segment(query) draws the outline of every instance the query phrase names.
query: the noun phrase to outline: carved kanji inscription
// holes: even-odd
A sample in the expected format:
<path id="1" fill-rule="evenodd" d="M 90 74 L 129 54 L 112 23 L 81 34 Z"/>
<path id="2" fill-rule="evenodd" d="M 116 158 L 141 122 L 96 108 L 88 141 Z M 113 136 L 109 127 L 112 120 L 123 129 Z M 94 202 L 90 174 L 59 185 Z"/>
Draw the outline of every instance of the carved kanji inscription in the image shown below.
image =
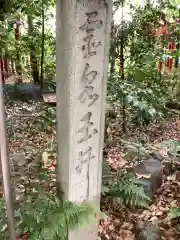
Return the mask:
<path id="1" fill-rule="evenodd" d="M 88 105 L 89 108 L 91 106 L 98 100 L 99 96 L 98 94 L 94 93 L 93 92 L 94 87 L 90 86 L 86 85 L 88 86 L 85 86 L 84 90 L 81 92 L 78 98 L 79 99 L 81 103 L 86 103 L 84 102 L 88 99 L 87 98 L 91 100 L 89 104 Z"/>
<path id="2" fill-rule="evenodd" d="M 89 165 L 90 160 L 96 157 L 95 156 L 95 155 L 92 154 L 92 147 L 88 147 L 88 148 L 85 152 L 81 151 L 80 150 L 78 158 L 80 163 L 76 166 L 76 171 L 80 174 L 82 170 L 83 165 L 86 163 L 88 163 Z"/>
<path id="3" fill-rule="evenodd" d="M 84 104 L 88 98 L 90 101 L 88 105 L 88 107 L 92 106 L 97 100 L 99 97 L 99 95 L 95 93 L 93 93 L 94 89 L 95 88 L 91 85 L 95 79 L 97 75 L 97 71 L 89 71 L 90 66 L 88 65 L 90 64 L 86 64 L 81 78 L 81 82 L 84 84 L 83 89 L 80 93 L 78 97 L 78 100 L 80 100 L 80 102 Z"/>
<path id="4" fill-rule="evenodd" d="M 87 84 L 91 84 L 95 79 L 98 73 L 96 72 L 98 71 L 89 71 L 90 67 L 90 66 L 87 62 L 86 65 L 85 65 L 81 79 L 81 82 L 85 82 Z"/>
<path id="5" fill-rule="evenodd" d="M 78 143 L 81 143 L 87 140 L 92 137 L 92 134 L 90 132 L 90 128 L 93 124 L 94 123 L 90 121 L 92 114 L 93 113 L 89 112 L 88 113 L 84 115 L 82 119 L 79 121 L 83 122 L 83 127 L 78 130 L 78 133 L 81 133 L 82 136 L 81 137 L 78 141 Z M 95 129 L 91 131 L 94 133 L 97 133 L 97 130 Z"/>
<path id="6" fill-rule="evenodd" d="M 86 21 L 79 29 L 83 31 L 87 31 L 85 32 L 89 33 L 93 32 L 95 29 L 99 29 L 101 28 L 103 24 L 102 20 L 97 20 L 96 17 L 98 16 L 98 12 L 97 11 L 93 11 L 93 12 L 86 13 L 87 20 Z"/>
<path id="7" fill-rule="evenodd" d="M 84 58 L 88 59 L 93 56 L 96 55 L 97 51 L 96 50 L 100 45 L 101 47 L 101 42 L 99 41 L 100 42 L 95 42 L 93 39 L 94 35 L 92 34 L 91 34 L 87 36 L 83 39 L 85 43 L 82 47 L 82 51 L 84 51 L 85 52 L 84 57 Z"/>
<path id="8" fill-rule="evenodd" d="M 75 167 L 77 168 L 75 168 L 78 174 L 81 174 L 82 170 L 84 164 L 87 164 L 87 176 L 86 174 L 87 182 L 86 198 L 87 200 L 89 196 L 89 192 L 90 178 L 90 162 L 94 157 L 95 159 L 95 155 L 92 154 L 92 147 L 88 147 L 88 148 L 85 152 L 81 151 L 79 153 L 79 161 L 80 163 Z"/>

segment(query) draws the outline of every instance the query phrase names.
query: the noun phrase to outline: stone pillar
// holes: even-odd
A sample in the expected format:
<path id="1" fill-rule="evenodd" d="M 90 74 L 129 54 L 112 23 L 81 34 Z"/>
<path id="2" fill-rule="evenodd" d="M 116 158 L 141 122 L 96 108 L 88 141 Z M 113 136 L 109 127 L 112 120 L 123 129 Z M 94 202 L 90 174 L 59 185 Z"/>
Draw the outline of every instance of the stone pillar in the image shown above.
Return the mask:
<path id="1" fill-rule="evenodd" d="M 57 90 L 57 116 L 58 122 L 57 127 L 58 149 L 58 177 L 66 198 L 74 202 L 95 201 L 99 203 L 99 199 L 101 188 L 102 154 L 104 129 L 106 85 L 108 68 L 108 59 L 112 5 L 112 0 L 57 0 L 57 22 L 56 59 L 57 68 L 56 72 Z M 86 231 L 84 236 L 82 232 L 70 234 L 68 239 L 88 240 L 92 240 L 96 239 L 97 232 L 92 227 L 93 231 Z"/>

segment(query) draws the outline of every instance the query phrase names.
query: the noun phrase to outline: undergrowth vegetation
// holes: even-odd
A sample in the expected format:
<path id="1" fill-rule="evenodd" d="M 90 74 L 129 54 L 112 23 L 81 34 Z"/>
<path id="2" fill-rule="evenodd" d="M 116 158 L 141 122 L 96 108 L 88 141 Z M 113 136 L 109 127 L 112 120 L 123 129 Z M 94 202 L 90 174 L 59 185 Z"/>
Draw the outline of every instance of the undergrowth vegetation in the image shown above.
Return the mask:
<path id="1" fill-rule="evenodd" d="M 121 168 L 114 171 L 107 162 L 108 159 L 104 156 L 102 183 L 102 196 L 108 199 L 112 199 L 124 209 L 132 206 L 138 209 L 147 209 L 152 202 L 145 192 L 141 182 L 131 174 L 131 169 L 141 162 L 144 156 L 155 150 L 167 148 L 172 174 L 180 170 L 175 163 L 180 160 L 180 146 L 179 135 L 165 141 L 163 136 L 158 144 L 155 139 L 151 141 L 141 138 L 143 133 L 152 124 L 157 125 L 159 121 L 164 122 L 170 112 L 179 116 L 180 105 L 179 62 L 180 52 L 179 43 L 180 25 L 178 21 L 180 17 L 179 12 L 178 1 L 160 1 L 158 5 L 147 2 L 143 6 L 127 1 L 114 0 L 109 62 L 109 74 L 107 88 L 107 99 L 111 106 L 106 115 L 105 144 L 106 152 L 114 139 L 118 142 L 123 158 L 127 158 L 128 168 Z M 8 7 L 0 12 L 0 24 L 3 31 L 0 38 L 1 52 L 1 59 L 9 59 L 12 73 L 18 82 L 22 82 L 24 74 L 37 85 L 47 85 L 51 91 L 55 91 L 56 87 L 55 80 L 55 36 L 54 25 L 51 20 L 55 21 L 55 0 L 40 2 L 36 1 L 14 0 L 8 3 Z M 68 232 L 82 226 L 95 218 L 95 214 L 100 214 L 98 210 L 87 204 L 78 205 L 74 203 L 57 198 L 57 194 L 46 189 L 46 192 L 39 183 L 32 186 L 33 191 L 27 192 L 24 199 L 14 211 L 16 228 L 18 236 L 28 235 L 30 240 L 67 239 Z M 56 159 L 57 143 L 55 139 L 56 131 L 55 125 L 57 121 L 55 108 L 49 107 L 47 111 L 41 115 L 41 127 L 47 134 L 52 134 L 52 138 L 44 152 L 45 163 L 47 157 L 47 152 Z M 8 240 L 7 231 L 6 213 L 3 198 L 0 202 L 0 239 Z M 46 183 L 50 181 L 49 177 L 52 173 L 46 168 L 39 168 L 39 182 Z M 180 207 L 171 207 L 168 215 L 169 219 L 180 219 Z M 124 10 L 128 6 L 131 13 L 131 21 L 126 20 Z M 120 7 L 122 11 L 120 22 L 116 22 L 115 15 Z M 21 33 L 19 26 L 24 26 Z M 28 130 L 28 138 L 30 138 L 29 129 Z M 56 179 L 53 183 L 55 185 Z"/>
<path id="2" fill-rule="evenodd" d="M 67 240 L 69 230 L 76 230 L 80 227 L 85 227 L 88 223 L 92 223 L 96 219 L 96 215 L 100 217 L 102 215 L 96 207 L 86 203 L 82 204 L 77 204 L 57 198 L 54 194 L 46 192 L 44 190 L 39 183 L 35 184 L 32 184 L 30 192 L 25 195 L 24 200 L 15 208 L 14 213 L 17 236 L 24 236 L 27 232 L 28 239 L 33 240 L 41 240 L 58 239 Z M 0 239 L 9 239 L 6 229 L 7 225 L 4 199 L 0 198 Z M 39 173 L 39 178 L 42 182 L 42 180 L 50 181 L 49 176 L 52 172 L 45 168 Z"/>
<path id="3" fill-rule="evenodd" d="M 16 224 L 17 236 L 23 236 L 26 232 L 29 240 L 39 240 L 60 239 L 67 240 L 67 235 L 69 230 L 76 230 L 80 227 L 86 226 L 90 222 L 92 222 L 95 218 L 96 209 L 87 204 L 77 205 L 67 201 L 61 201 L 55 197 L 49 196 L 39 196 L 40 195 L 32 197 L 29 196 L 22 206 L 14 211 L 14 213 Z M 7 222 L 6 221 L 4 206 L 4 202 L 1 200 L 0 210 L 1 214 L 0 219 L 1 226 L 0 233 L 0 238 L 5 240 L 8 239 L 8 235 L 5 230 Z"/>

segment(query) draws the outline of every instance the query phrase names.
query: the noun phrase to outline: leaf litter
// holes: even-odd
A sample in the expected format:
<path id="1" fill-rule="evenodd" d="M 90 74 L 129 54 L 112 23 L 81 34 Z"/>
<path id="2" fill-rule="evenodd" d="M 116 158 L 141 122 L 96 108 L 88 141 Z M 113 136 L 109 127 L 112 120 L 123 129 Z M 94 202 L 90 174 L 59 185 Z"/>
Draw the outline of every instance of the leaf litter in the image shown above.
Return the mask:
<path id="1" fill-rule="evenodd" d="M 170 220 L 168 216 L 169 210 L 172 207 L 180 207 L 180 194 L 179 190 L 180 186 L 180 160 L 172 163 L 171 159 L 168 156 L 169 148 L 164 146 L 158 149 L 161 154 L 165 156 L 165 164 L 170 163 L 177 170 L 172 174 L 168 172 L 165 177 L 162 185 L 155 196 L 152 202 L 147 209 L 138 209 L 119 206 L 114 211 L 114 206 L 106 199 L 102 199 L 101 207 L 107 214 L 106 218 L 101 220 L 99 228 L 99 234 L 102 240 L 134 240 L 135 239 L 134 229 L 135 223 L 140 220 L 147 221 L 157 221 L 160 228 L 162 240 L 176 240 L 180 239 L 180 225 L 178 224 L 178 220 Z M 141 131 L 133 126 L 129 122 L 128 142 L 140 142 L 144 145 L 149 144 L 154 145 L 157 143 L 161 143 L 167 140 L 173 140 L 180 141 L 180 116 L 169 114 L 165 120 L 149 124 L 149 125 L 141 127 Z M 121 140 L 119 136 L 123 136 L 120 125 L 110 121 L 111 129 L 110 134 L 114 135 L 108 139 L 115 139 L 109 143 L 106 143 L 105 155 L 104 157 L 112 170 L 118 171 L 122 171 L 126 168 L 133 165 L 134 156 L 130 159 L 133 161 L 127 161 L 127 149 Z M 145 140 L 141 142 L 142 136 L 145 136 Z"/>
<path id="2" fill-rule="evenodd" d="M 52 123 L 44 125 L 45 120 L 42 116 L 47 116 L 47 106 L 41 103 L 22 103 L 6 101 L 6 109 L 7 129 L 9 144 L 9 150 L 13 176 L 13 183 L 16 188 L 16 196 L 19 201 L 23 201 L 23 196 L 28 190 L 29 184 L 38 182 L 37 177 L 40 162 L 43 161 L 42 165 L 54 171 L 56 164 L 56 156 L 52 154 L 48 154 L 49 148 L 53 153 L 52 146 L 56 138 Z M 99 231 L 99 235 L 102 240 L 131 240 L 135 239 L 134 232 L 134 225 L 137 220 L 153 220 L 157 219 L 159 225 L 162 233 L 162 240 L 180 239 L 180 228 L 176 220 L 169 220 L 168 213 L 170 207 L 180 207 L 180 195 L 179 191 L 180 183 L 180 175 L 177 170 L 175 174 L 166 176 L 163 184 L 156 195 L 152 204 L 146 209 L 132 209 L 119 206 L 115 209 L 105 198 L 101 202 L 101 207 L 107 214 L 105 218 L 100 220 Z M 176 116 L 172 116 L 164 122 L 153 123 L 146 127 L 141 132 L 141 136 L 146 137 L 146 142 L 155 143 L 171 139 L 180 140 L 180 119 Z M 127 150 L 122 142 L 115 141 L 115 144 L 109 146 L 107 144 L 104 150 L 106 158 L 110 167 L 116 171 L 120 171 L 133 164 L 127 160 Z M 119 122 L 116 122 L 111 129 L 110 134 L 112 135 L 110 139 L 115 139 L 122 135 L 120 128 Z M 139 141 L 138 136 L 139 131 L 130 126 L 129 131 L 128 141 Z M 55 175 L 52 175 L 52 182 L 47 186 L 43 180 L 40 184 L 47 190 L 55 192 Z M 27 240 L 29 234 L 25 233 L 17 240 Z M 163 151 L 167 152 L 164 147 Z"/>
<path id="3" fill-rule="evenodd" d="M 28 192 L 35 191 L 33 186 L 40 185 L 45 191 L 52 192 L 53 195 L 55 191 L 55 174 L 54 174 L 56 162 L 56 150 L 52 149 L 56 139 L 55 132 L 56 131 L 52 131 L 53 127 L 55 130 L 55 121 L 49 121 L 48 114 L 48 106 L 41 102 L 33 102 L 29 103 L 23 102 L 12 102 L 8 99 L 5 99 L 6 125 L 8 141 L 9 153 L 10 160 L 11 166 L 12 182 L 15 191 L 15 195 L 17 202 L 22 203 L 25 196 Z M 52 173 L 50 177 L 51 181 L 40 180 L 38 177 L 41 168 L 50 169 Z M 25 234 L 18 239 L 20 240 L 28 240 L 28 233 L 23 233 Z M 3 194 L 2 187 L 2 173 L 0 170 L 1 192 Z"/>

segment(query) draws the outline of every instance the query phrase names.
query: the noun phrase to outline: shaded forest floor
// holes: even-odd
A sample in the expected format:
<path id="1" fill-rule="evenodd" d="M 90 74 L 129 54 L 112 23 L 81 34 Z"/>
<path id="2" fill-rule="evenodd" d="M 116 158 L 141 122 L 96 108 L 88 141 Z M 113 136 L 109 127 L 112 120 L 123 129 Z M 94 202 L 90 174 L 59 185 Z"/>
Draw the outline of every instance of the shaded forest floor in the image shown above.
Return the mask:
<path id="1" fill-rule="evenodd" d="M 55 191 L 55 177 L 54 173 L 56 162 L 56 140 L 55 117 L 55 108 L 50 108 L 42 102 L 35 102 L 31 103 L 21 102 L 13 102 L 6 99 L 5 98 L 6 121 L 7 134 L 9 143 L 9 153 L 12 171 L 13 180 L 13 184 L 15 188 L 15 194 L 18 201 L 22 202 L 24 197 L 28 192 L 33 191 L 36 185 L 40 183 L 44 189 L 53 192 Z M 52 173 L 50 177 L 51 181 L 39 180 L 40 171 L 42 167 L 49 168 Z M 1 177 L 2 180 L 2 174 Z"/>
<path id="2" fill-rule="evenodd" d="M 23 196 L 29 191 L 33 189 L 33 184 L 40 183 L 48 191 L 55 192 L 55 177 L 54 173 L 56 162 L 56 141 L 55 118 L 55 108 L 49 107 L 43 103 L 29 103 L 12 102 L 6 99 L 5 103 L 10 156 L 13 172 L 13 183 L 16 189 L 16 196 L 18 200 L 23 201 Z M 102 210 L 106 212 L 107 216 L 101 222 L 98 230 L 102 240 L 131 240 L 135 239 L 133 231 L 134 227 L 134 223 L 140 219 L 147 220 L 157 219 L 162 233 L 162 239 L 167 240 L 180 239 L 180 228 L 175 220 L 170 221 L 167 216 L 170 206 L 180 206 L 180 172 L 176 171 L 173 175 L 166 176 L 162 186 L 159 190 L 152 203 L 147 209 L 127 208 L 119 206 L 115 206 L 110 203 L 108 199 L 102 198 L 101 205 Z M 170 114 L 164 120 L 141 127 L 140 129 L 128 123 L 128 137 L 123 137 L 129 141 L 145 144 L 152 144 L 166 140 L 172 139 L 180 141 L 180 117 L 176 114 Z M 121 120 L 118 116 L 116 120 L 110 120 L 110 137 L 108 141 L 106 138 L 105 156 L 103 156 L 113 170 L 120 171 L 130 163 L 124 157 L 126 149 L 119 139 L 123 136 L 121 129 Z M 37 180 L 39 169 L 42 165 L 49 168 L 52 172 L 50 182 Z M 177 162 L 177 168 L 180 167 Z M 27 239 L 25 236 L 21 239 Z"/>
<path id="3" fill-rule="evenodd" d="M 106 199 L 106 198 L 102 200 L 102 208 L 107 214 L 106 218 L 102 220 L 99 229 L 101 239 L 115 240 L 131 240 L 135 239 L 135 223 L 140 220 L 145 221 L 157 221 L 161 232 L 161 239 L 166 240 L 180 239 L 180 225 L 178 224 L 178 220 L 171 220 L 168 218 L 168 214 L 170 207 L 180 207 L 180 194 L 179 190 L 180 186 L 180 158 L 179 161 L 172 164 L 176 171 L 172 173 L 168 173 L 165 177 L 162 185 L 154 197 L 152 202 L 147 209 L 142 209 L 134 207 L 123 207 L 118 204 L 113 204 Z M 128 136 L 124 137 L 130 144 L 132 142 L 146 146 L 153 146 L 159 143 L 160 145 L 163 141 L 172 140 L 180 141 L 180 117 L 177 113 L 167 114 L 166 118 L 161 121 L 157 121 L 146 126 L 146 125 L 138 127 L 131 124 L 133 123 L 128 123 Z M 127 149 L 121 141 L 121 137 L 122 135 L 119 118 L 110 122 L 110 140 L 106 139 L 107 145 L 105 152 L 105 158 L 111 168 L 118 172 L 132 164 L 130 161 L 127 161 L 126 154 Z M 159 148 L 161 153 L 168 151 L 168 148 Z"/>

